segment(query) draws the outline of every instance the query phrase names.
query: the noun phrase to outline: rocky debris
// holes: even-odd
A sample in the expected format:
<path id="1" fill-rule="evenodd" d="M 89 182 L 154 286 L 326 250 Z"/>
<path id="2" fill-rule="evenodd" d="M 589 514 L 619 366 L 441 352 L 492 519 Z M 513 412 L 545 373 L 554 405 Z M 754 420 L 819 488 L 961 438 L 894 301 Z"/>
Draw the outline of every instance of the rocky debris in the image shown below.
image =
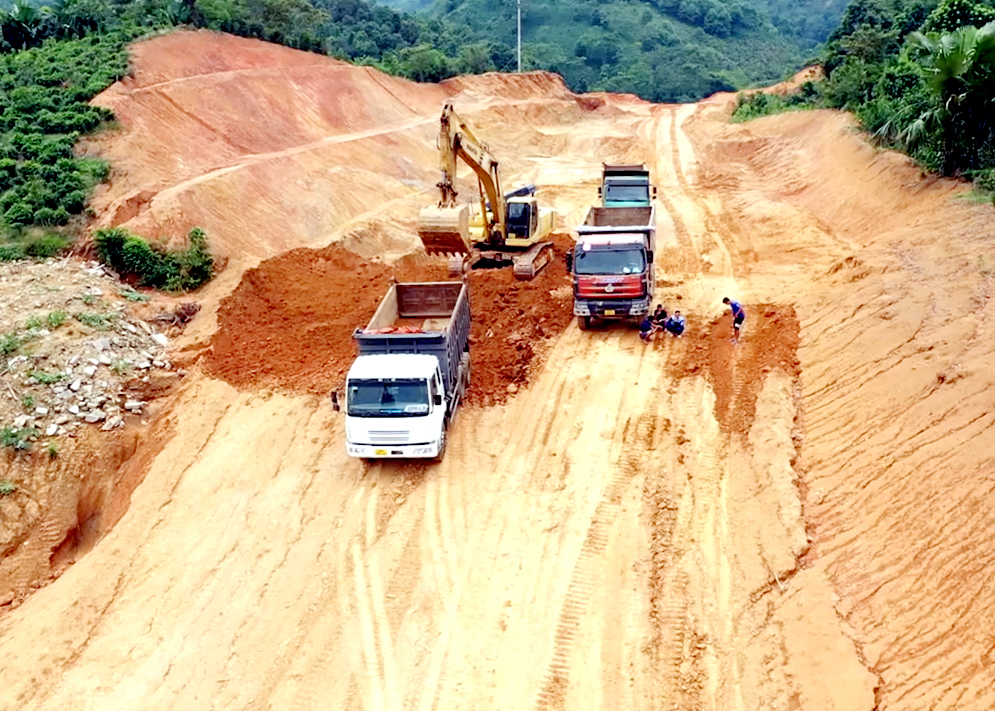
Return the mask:
<path id="1" fill-rule="evenodd" d="M 0 264 L 0 381 L 0 427 L 33 431 L 27 437 L 72 435 L 73 431 L 90 424 L 107 431 L 124 426 L 127 417 L 141 416 L 147 404 L 141 390 L 150 380 L 186 374 L 174 371 L 167 349 L 171 341 L 158 324 L 186 324 L 199 310 L 199 305 L 189 301 L 165 308 L 169 297 L 140 293 L 120 283 L 111 272 L 99 264 L 71 259 Z M 153 304 L 143 304 L 153 298 L 164 300 L 159 314 L 150 321 L 135 314 L 148 313 Z"/>

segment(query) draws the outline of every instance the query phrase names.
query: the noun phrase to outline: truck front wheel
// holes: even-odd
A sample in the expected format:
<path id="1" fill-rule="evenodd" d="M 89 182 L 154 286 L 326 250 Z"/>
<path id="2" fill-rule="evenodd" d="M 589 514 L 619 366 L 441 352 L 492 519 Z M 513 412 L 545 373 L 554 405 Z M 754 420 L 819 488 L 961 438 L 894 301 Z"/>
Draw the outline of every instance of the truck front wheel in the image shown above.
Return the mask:
<path id="1" fill-rule="evenodd" d="M 434 458 L 433 462 L 439 463 L 443 460 L 445 455 L 447 442 L 446 430 L 444 428 L 440 434 L 440 438 L 439 449 L 437 454 Z"/>
<path id="2" fill-rule="evenodd" d="M 590 330 L 592 325 L 592 316 L 582 316 L 578 318 L 579 327 L 583 330 Z"/>

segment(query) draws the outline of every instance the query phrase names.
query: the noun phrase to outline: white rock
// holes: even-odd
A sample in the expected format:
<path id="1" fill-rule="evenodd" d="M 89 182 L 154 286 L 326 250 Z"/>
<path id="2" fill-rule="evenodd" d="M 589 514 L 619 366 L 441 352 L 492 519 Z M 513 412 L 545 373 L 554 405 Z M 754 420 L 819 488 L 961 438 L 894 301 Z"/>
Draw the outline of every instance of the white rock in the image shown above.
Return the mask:
<path id="1" fill-rule="evenodd" d="M 69 386 L 70 390 L 75 392 L 80 390 L 82 384 L 82 380 L 80 378 L 76 378 Z"/>
<path id="2" fill-rule="evenodd" d="M 68 430 L 64 427 L 59 427 L 57 431 L 57 434 L 61 436 L 65 436 L 67 434 Z"/>
<path id="3" fill-rule="evenodd" d="M 127 330 L 132 333 L 136 333 L 139 331 L 138 330 L 135 326 L 128 322 L 122 322 L 123 327 Z"/>
<path id="4" fill-rule="evenodd" d="M 96 296 L 100 296 L 103 295 L 103 291 L 97 287 L 91 285 L 90 289 L 90 293 Z"/>
<path id="5" fill-rule="evenodd" d="M 149 335 L 152 335 L 153 333 L 151 326 L 145 321 L 140 320 L 137 322 L 139 327 Z"/>
<path id="6" fill-rule="evenodd" d="M 108 365 L 108 366 L 112 364 L 112 359 L 107 355 L 102 353 L 99 357 L 98 360 L 99 363 L 104 365 Z"/>
<path id="7" fill-rule="evenodd" d="M 92 344 L 97 351 L 106 351 L 110 349 L 111 345 L 109 339 L 105 338 L 100 338 L 92 342 Z"/>
<path id="8" fill-rule="evenodd" d="M 139 369 L 146 370 L 150 368 L 152 364 L 148 361 L 141 361 L 134 365 Z"/>
<path id="9" fill-rule="evenodd" d="M 165 368 L 166 364 L 164 361 L 158 360 L 152 360 L 152 365 L 157 368 Z"/>
<path id="10" fill-rule="evenodd" d="M 50 424 L 46 430 L 46 436 L 54 436 L 59 431 L 59 426 L 54 424 Z"/>
<path id="11" fill-rule="evenodd" d="M 101 428 L 102 431 L 108 431 L 117 427 L 123 426 L 123 418 L 119 416 L 115 416 L 107 420 Z"/>
<path id="12" fill-rule="evenodd" d="M 142 401 L 132 400 L 127 400 L 124 405 L 125 409 L 130 410 L 139 410 L 146 404 Z"/>
<path id="13" fill-rule="evenodd" d="M 41 406 L 36 408 L 35 415 L 40 416 L 47 416 L 49 413 L 49 409 Z"/>
<path id="14" fill-rule="evenodd" d="M 161 346 L 165 347 L 168 346 L 169 341 L 168 337 L 164 334 L 158 333 L 153 333 L 151 336 L 154 341 Z"/>
<path id="15" fill-rule="evenodd" d="M 63 414 L 56 417 L 54 421 L 56 425 L 63 425 L 71 421 L 71 416 Z"/>
<path id="16" fill-rule="evenodd" d="M 83 370 L 84 374 L 91 377 L 94 376 L 97 370 L 96 366 L 92 365 L 88 365 Z"/>
<path id="17" fill-rule="evenodd" d="M 74 415 L 79 416 L 81 412 L 80 408 L 76 405 L 72 405 L 68 407 L 68 411 Z"/>
<path id="18" fill-rule="evenodd" d="M 88 360 L 86 361 L 91 365 L 97 366 L 100 362 L 98 359 L 93 358 L 86 359 Z"/>
<path id="19" fill-rule="evenodd" d="M 106 414 L 100 410 L 94 410 L 87 414 L 84 418 L 85 422 L 93 424 L 94 423 L 102 421 L 106 418 Z"/>
<path id="20" fill-rule="evenodd" d="M 15 418 L 13 422 L 14 428 L 19 429 L 24 428 L 32 418 L 26 415 L 22 415 Z"/>

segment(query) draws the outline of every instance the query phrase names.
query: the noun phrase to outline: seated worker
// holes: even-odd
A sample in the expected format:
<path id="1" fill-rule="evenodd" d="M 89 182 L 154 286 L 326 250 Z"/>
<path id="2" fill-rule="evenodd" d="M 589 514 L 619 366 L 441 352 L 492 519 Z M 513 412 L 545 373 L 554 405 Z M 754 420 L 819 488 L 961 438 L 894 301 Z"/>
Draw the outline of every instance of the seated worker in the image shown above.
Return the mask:
<path id="1" fill-rule="evenodd" d="M 675 337 L 680 337 L 685 329 L 685 319 L 681 314 L 679 310 L 677 310 L 670 319 L 667 320 L 665 327 L 667 331 L 671 333 Z"/>
<path id="2" fill-rule="evenodd" d="M 658 329 L 656 325 L 649 314 L 647 314 L 640 324 L 640 330 L 639 337 L 645 342 L 650 342 L 653 336 Z"/>
<path id="3" fill-rule="evenodd" d="M 651 318 L 654 324 L 660 329 L 664 328 L 669 314 L 662 304 L 658 304 Z"/>

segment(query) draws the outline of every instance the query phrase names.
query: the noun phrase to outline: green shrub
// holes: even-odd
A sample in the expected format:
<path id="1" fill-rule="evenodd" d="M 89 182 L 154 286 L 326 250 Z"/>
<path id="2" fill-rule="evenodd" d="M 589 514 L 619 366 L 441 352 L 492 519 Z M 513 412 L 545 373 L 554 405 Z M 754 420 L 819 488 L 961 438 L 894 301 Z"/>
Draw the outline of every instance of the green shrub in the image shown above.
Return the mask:
<path id="1" fill-rule="evenodd" d="M 0 430 L 0 446 L 16 450 L 27 450 L 31 448 L 30 437 L 37 436 L 37 430 L 30 428 L 15 429 L 8 426 Z"/>
<path id="2" fill-rule="evenodd" d="M 50 232 L 35 238 L 29 239 L 26 243 L 24 248 L 27 255 L 33 257 L 40 259 L 44 259 L 52 257 L 68 248 L 72 245 L 72 239 L 64 235 L 54 232 Z"/>
<path id="3" fill-rule="evenodd" d="M 36 404 L 36 400 L 34 396 L 30 394 L 23 395 L 21 403 L 23 408 L 27 411 L 34 411 Z"/>
<path id="4" fill-rule="evenodd" d="M 60 310 L 56 310 L 49 313 L 46 317 L 46 323 L 51 328 L 57 328 L 65 323 L 68 317 L 66 313 Z"/>
<path id="5" fill-rule="evenodd" d="M 25 323 L 25 328 L 30 330 L 35 329 L 33 330 L 41 329 L 43 324 L 41 318 L 37 316 L 32 316 L 27 319 Z"/>
<path id="6" fill-rule="evenodd" d="M 50 385 L 59 382 L 65 378 L 64 374 L 60 373 L 50 373 L 43 371 L 31 371 L 27 374 L 29 379 L 43 385 Z"/>
<path id="7" fill-rule="evenodd" d="M 9 480 L 0 480 L 0 496 L 9 496 L 17 491 L 17 486 Z"/>
<path id="8" fill-rule="evenodd" d="M 74 318 L 81 323 L 97 330 L 105 331 L 113 329 L 113 323 L 117 315 L 82 312 L 74 315 Z"/>
<path id="9" fill-rule="evenodd" d="M 0 262 L 9 261 L 13 261 L 27 258 L 27 255 L 23 245 L 17 244 L 4 244 L 0 246 Z"/>
<path id="10" fill-rule="evenodd" d="M 121 228 L 111 228 L 97 231 L 94 236 L 99 257 L 123 276 L 135 278 L 140 285 L 173 291 L 197 289 L 214 276 L 214 261 L 209 251 L 205 234 L 200 228 L 194 228 L 189 232 L 187 249 L 169 251 Z"/>
<path id="11" fill-rule="evenodd" d="M 8 333 L 4 334 L 0 334 L 0 355 L 8 355 L 17 351 L 24 342 L 23 338 L 18 333 Z"/>

